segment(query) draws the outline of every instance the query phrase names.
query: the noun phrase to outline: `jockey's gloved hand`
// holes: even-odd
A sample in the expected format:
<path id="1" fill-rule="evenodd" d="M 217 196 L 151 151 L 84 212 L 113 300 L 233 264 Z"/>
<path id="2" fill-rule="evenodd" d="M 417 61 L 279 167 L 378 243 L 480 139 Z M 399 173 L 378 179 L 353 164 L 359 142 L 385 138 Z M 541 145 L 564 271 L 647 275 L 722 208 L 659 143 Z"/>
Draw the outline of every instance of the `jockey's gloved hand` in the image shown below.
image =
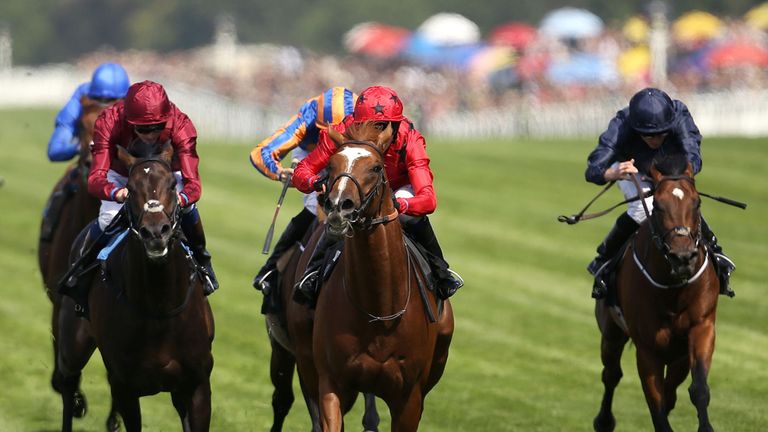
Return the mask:
<path id="1" fill-rule="evenodd" d="M 393 205 L 395 209 L 399 212 L 401 207 L 397 197 L 393 195 L 392 198 Z"/>
<path id="2" fill-rule="evenodd" d="M 312 184 L 312 188 L 317 192 L 323 192 L 328 179 L 328 175 L 326 171 L 316 177 Z"/>

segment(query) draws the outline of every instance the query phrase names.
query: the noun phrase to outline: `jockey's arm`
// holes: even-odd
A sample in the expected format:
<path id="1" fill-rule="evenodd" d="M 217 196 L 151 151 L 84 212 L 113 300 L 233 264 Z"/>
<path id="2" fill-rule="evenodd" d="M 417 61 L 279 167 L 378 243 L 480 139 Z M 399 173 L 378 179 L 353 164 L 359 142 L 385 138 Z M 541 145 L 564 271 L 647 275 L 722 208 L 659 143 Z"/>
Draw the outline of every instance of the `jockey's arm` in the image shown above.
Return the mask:
<path id="1" fill-rule="evenodd" d="M 81 97 L 88 92 L 88 83 L 84 83 L 79 86 L 62 109 L 59 112 L 56 117 L 54 130 L 48 144 L 48 156 L 50 161 L 64 161 L 72 159 L 79 151 L 79 144 L 76 136 L 77 124 L 82 112 L 82 107 L 80 101 Z"/>
<path id="2" fill-rule="evenodd" d="M 424 139 L 418 131 L 412 130 L 407 134 L 406 159 L 409 180 L 414 191 L 414 196 L 409 198 L 397 198 L 400 205 L 400 212 L 409 215 L 419 217 L 433 213 L 435 211 L 437 203 L 436 196 L 433 185 L 433 174 L 429 166 L 430 161 L 426 151 L 426 144 Z"/>
<path id="3" fill-rule="evenodd" d="M 324 129 L 320 133 L 318 145 L 312 152 L 297 165 L 294 171 L 292 179 L 293 185 L 299 190 L 304 193 L 310 193 L 314 191 L 313 186 L 315 181 L 319 178 L 319 174 L 327 165 L 331 156 L 336 150 L 335 144 Z"/>

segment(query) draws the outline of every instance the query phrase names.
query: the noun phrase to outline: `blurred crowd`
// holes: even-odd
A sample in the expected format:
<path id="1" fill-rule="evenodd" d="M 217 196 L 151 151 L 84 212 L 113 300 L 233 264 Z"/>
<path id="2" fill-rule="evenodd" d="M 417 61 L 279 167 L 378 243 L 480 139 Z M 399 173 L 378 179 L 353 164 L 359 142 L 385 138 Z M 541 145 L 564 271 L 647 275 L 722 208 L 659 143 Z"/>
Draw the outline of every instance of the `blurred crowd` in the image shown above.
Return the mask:
<path id="1" fill-rule="evenodd" d="M 395 87 L 405 100 L 409 116 L 418 119 L 447 113 L 510 106 L 521 102 L 541 104 L 632 94 L 638 89 L 658 82 L 652 71 L 654 63 L 663 62 L 664 87 L 676 94 L 767 87 L 768 80 L 768 7 L 767 3 L 739 19 L 721 18 L 702 11 L 692 11 L 673 20 L 658 22 L 639 15 L 617 25 L 604 25 L 598 17 L 582 9 L 562 8 L 561 15 L 570 15 L 571 21 L 549 23 L 559 17 L 546 17 L 538 27 L 519 22 L 508 23 L 490 31 L 483 40 L 476 26 L 458 14 L 438 14 L 413 31 L 377 23 L 364 23 L 350 30 L 343 40 L 347 53 L 343 55 L 323 55 L 288 46 L 265 44 L 250 45 L 238 43 L 234 25 L 225 23 L 211 45 L 188 51 L 164 54 L 141 51 L 94 53 L 81 59 L 79 65 L 90 69 L 104 60 L 119 61 L 135 76 L 146 76 L 186 83 L 278 112 L 291 113 L 305 100 L 326 88 L 339 85 L 359 89 L 377 83 Z M 653 51 L 653 37 L 666 48 L 661 57 Z M 433 22 L 441 20 L 451 31 L 442 30 Z"/>

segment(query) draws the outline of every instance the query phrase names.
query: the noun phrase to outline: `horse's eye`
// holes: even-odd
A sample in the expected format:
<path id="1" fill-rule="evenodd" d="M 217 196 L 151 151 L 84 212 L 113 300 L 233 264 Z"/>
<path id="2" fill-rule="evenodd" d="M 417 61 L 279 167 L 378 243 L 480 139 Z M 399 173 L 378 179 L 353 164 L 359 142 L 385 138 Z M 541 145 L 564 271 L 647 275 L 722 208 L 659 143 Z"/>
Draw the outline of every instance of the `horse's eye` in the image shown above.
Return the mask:
<path id="1" fill-rule="evenodd" d="M 373 171 L 377 173 L 381 172 L 383 168 L 383 166 L 381 165 L 377 165 L 373 167 Z"/>

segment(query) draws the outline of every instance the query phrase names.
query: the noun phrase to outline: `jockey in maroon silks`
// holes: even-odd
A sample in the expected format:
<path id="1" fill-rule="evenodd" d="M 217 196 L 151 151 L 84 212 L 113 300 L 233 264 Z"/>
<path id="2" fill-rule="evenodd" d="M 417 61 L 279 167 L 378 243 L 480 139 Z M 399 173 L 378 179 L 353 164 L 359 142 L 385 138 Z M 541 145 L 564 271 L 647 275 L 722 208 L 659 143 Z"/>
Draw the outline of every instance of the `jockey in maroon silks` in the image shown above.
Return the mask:
<path id="1" fill-rule="evenodd" d="M 117 157 L 117 146 L 121 146 L 130 151 L 136 151 L 130 146 L 135 142 L 157 152 L 163 143 L 170 142 L 174 150 L 171 167 L 177 179 L 177 199 L 182 209 L 181 226 L 195 259 L 202 268 L 206 277 L 205 290 L 207 295 L 219 287 L 211 265 L 211 257 L 206 248 L 205 236 L 199 213 L 195 205 L 201 195 L 201 186 L 198 170 L 199 159 L 196 150 L 197 132 L 191 120 L 170 101 L 162 85 L 149 80 L 131 85 L 125 99 L 104 110 L 95 123 L 92 152 L 93 161 L 88 180 L 88 189 L 91 194 L 102 200 L 98 219 L 86 228 L 88 231 L 83 251 L 97 240 L 95 251 L 106 245 L 112 234 L 103 232 L 120 210 L 128 194 L 127 183 L 128 170 Z M 80 278 L 84 281 L 71 280 L 68 285 L 90 285 L 90 278 Z"/>
<path id="2" fill-rule="evenodd" d="M 410 120 L 403 115 L 403 104 L 394 90 L 381 86 L 373 86 L 364 90 L 357 99 L 353 115 L 348 116 L 338 125 L 332 127 L 342 133 L 353 123 L 371 121 L 382 131 L 390 122 L 394 130 L 393 141 L 384 156 L 386 176 L 394 193 L 395 208 L 400 212 L 400 220 L 406 233 L 428 252 L 428 260 L 436 280 L 436 291 L 441 298 L 446 299 L 455 293 L 463 284 L 448 267 L 427 215 L 433 213 L 437 204 L 433 183 L 433 175 L 429 165 L 430 161 L 426 151 L 426 141 Z M 315 150 L 299 163 L 294 172 L 292 180 L 295 187 L 306 194 L 313 191 L 325 192 L 326 175 L 321 174 L 326 167 L 330 158 L 336 151 L 336 145 L 324 129 L 320 134 L 319 143 Z M 311 305 L 315 302 L 321 276 L 319 270 L 323 262 L 325 250 L 338 239 L 324 232 L 295 291 L 294 300 Z"/>

